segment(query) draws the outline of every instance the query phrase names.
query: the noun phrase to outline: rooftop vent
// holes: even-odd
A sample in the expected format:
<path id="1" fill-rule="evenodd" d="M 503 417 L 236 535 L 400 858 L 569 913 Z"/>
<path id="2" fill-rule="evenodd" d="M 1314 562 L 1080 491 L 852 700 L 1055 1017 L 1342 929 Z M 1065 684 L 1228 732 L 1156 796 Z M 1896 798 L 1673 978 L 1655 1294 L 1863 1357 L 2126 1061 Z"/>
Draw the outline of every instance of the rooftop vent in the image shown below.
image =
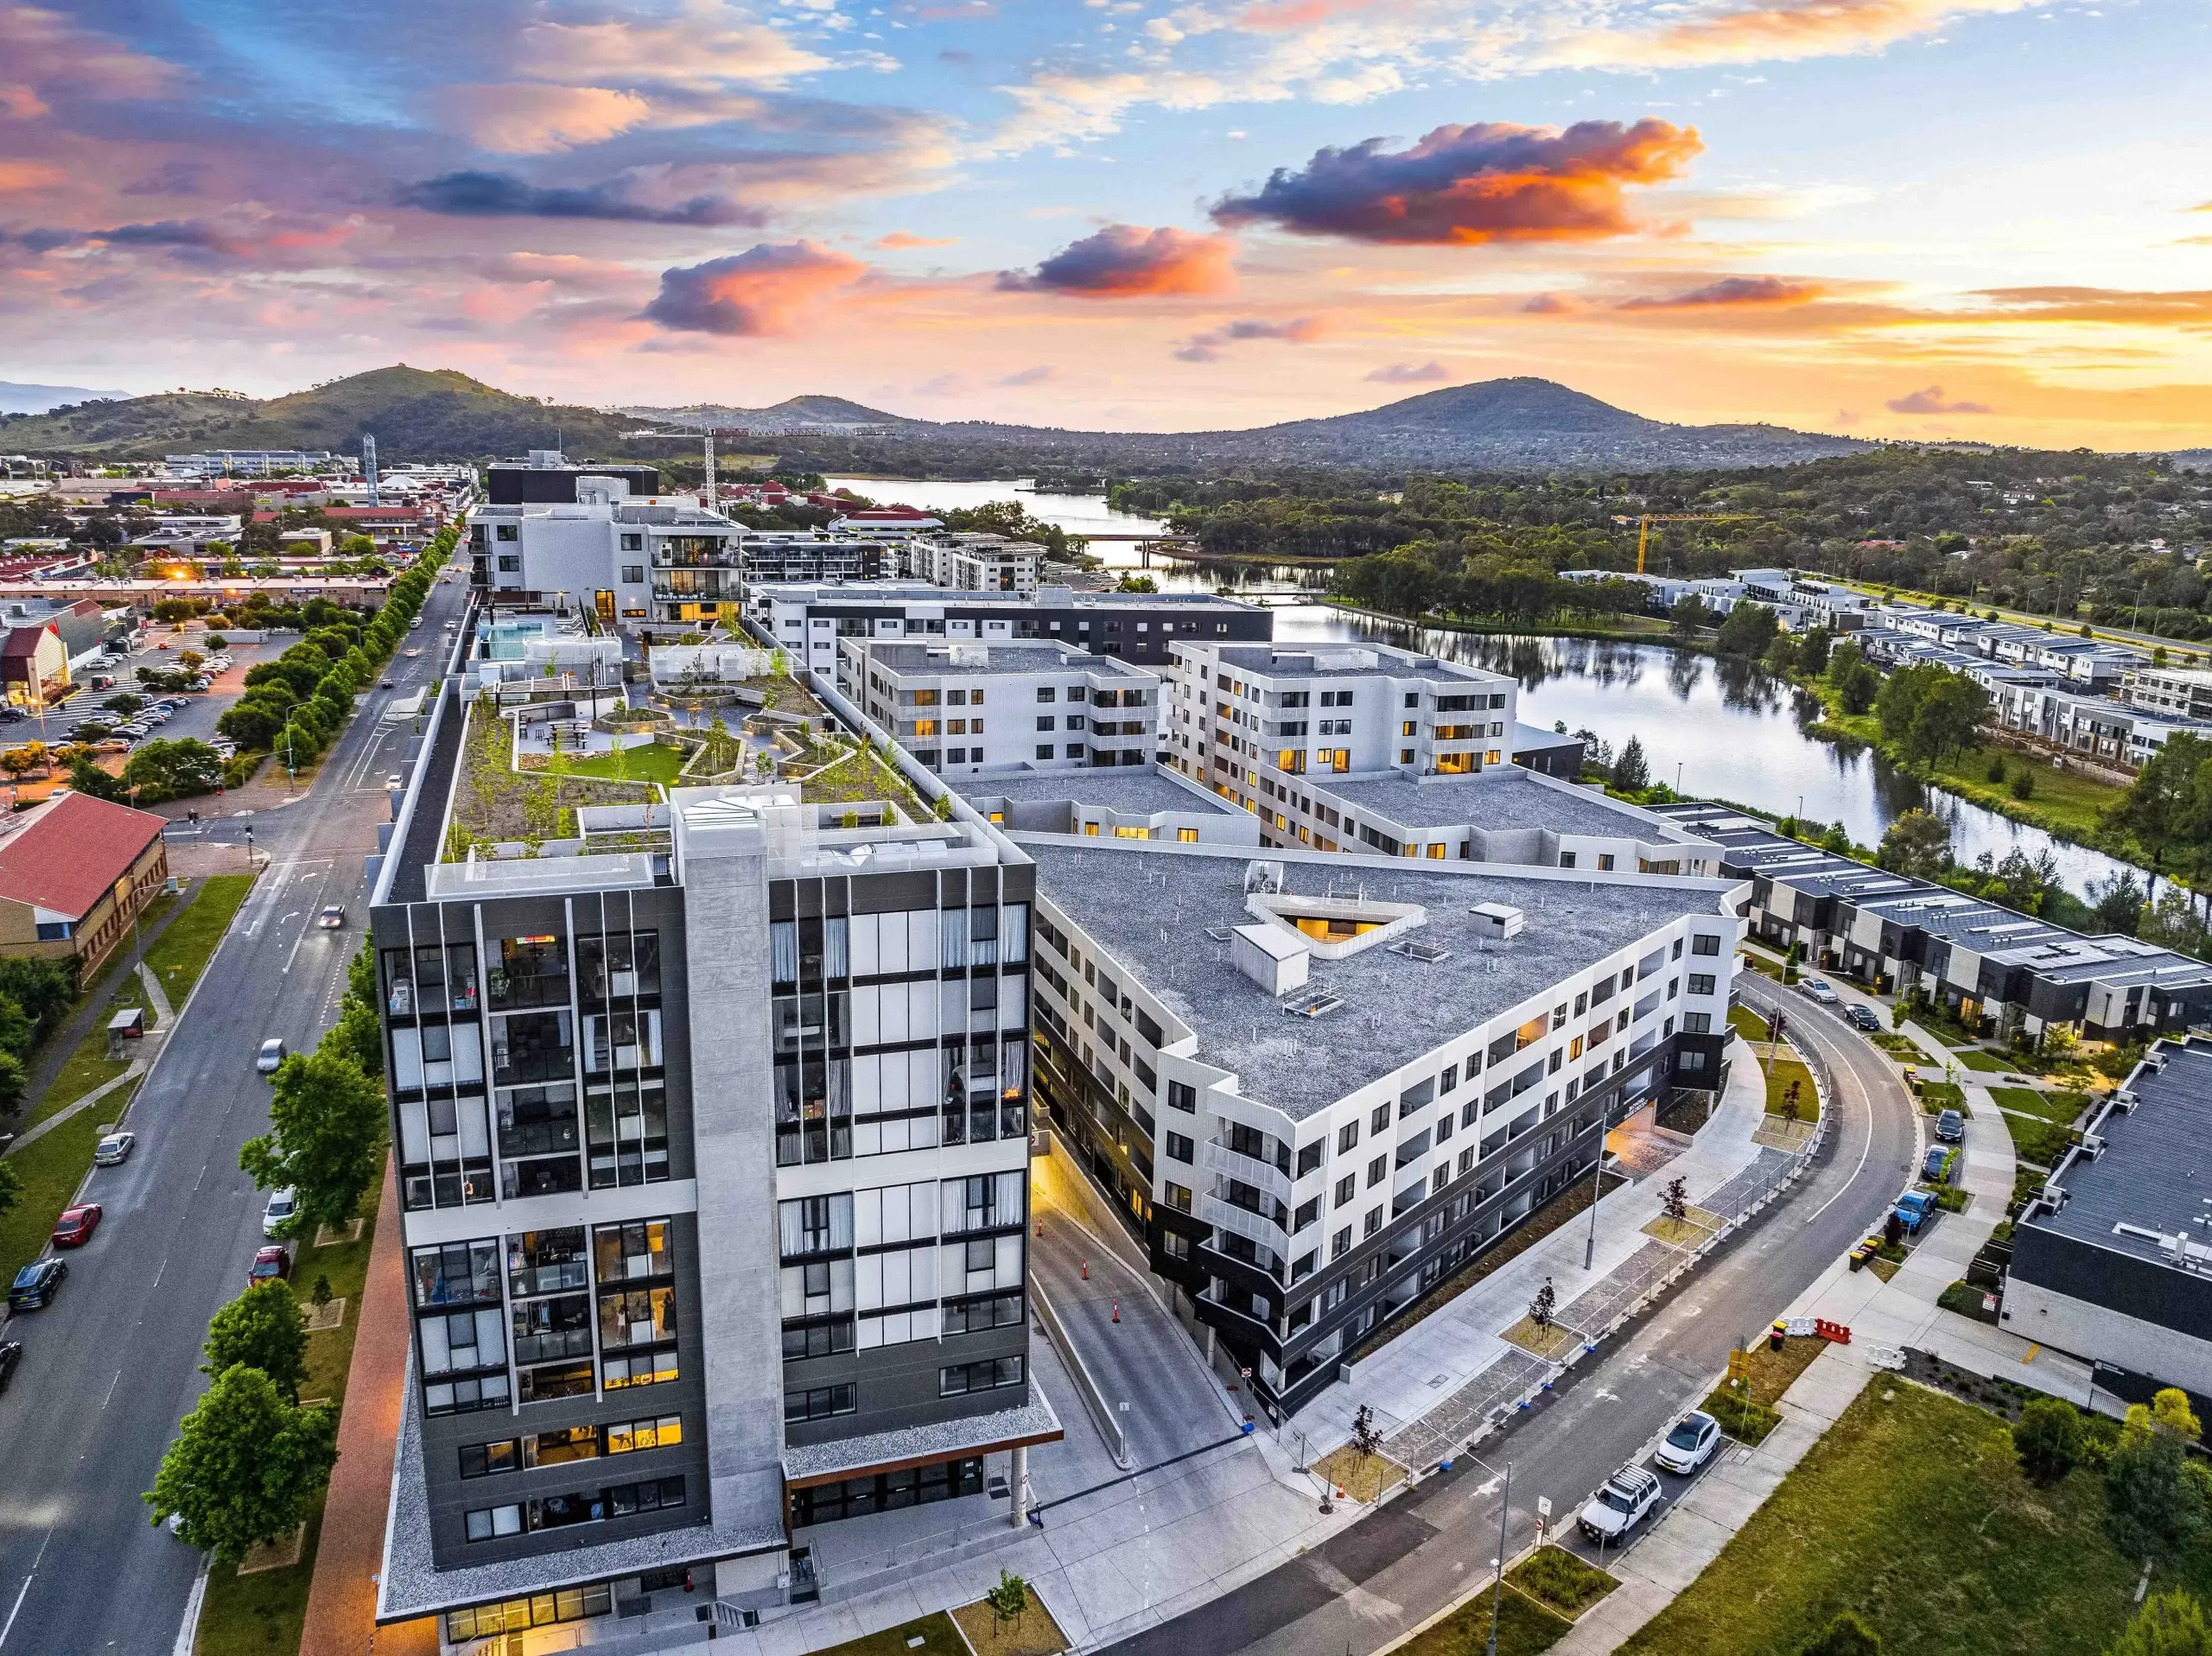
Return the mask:
<path id="1" fill-rule="evenodd" d="M 1425 964 L 1437 964 L 1450 958 L 1452 951 L 1447 948 L 1408 939 L 1389 946 L 1389 951 Z"/>
<path id="2" fill-rule="evenodd" d="M 2131 1090 L 2123 1088 L 2116 1090 L 2113 1095 L 2113 1101 L 2123 1112 L 2131 1114 L 2140 1105 L 2139 1096 Z"/>
<path id="3" fill-rule="evenodd" d="M 1492 902 L 1474 905 L 1470 911 L 1475 922 L 1478 935 L 1490 941 L 1505 941 L 1519 935 L 1525 929 L 1525 915 L 1521 909 L 1506 904 Z"/>
<path id="4" fill-rule="evenodd" d="M 1286 869 L 1283 862 L 1273 860 L 1255 860 L 1249 863 L 1244 874 L 1243 889 L 1247 896 L 1257 893 L 1281 893 L 1285 888 Z"/>
<path id="5" fill-rule="evenodd" d="M 1318 990 L 1284 1007 L 1286 1012 L 1310 1019 L 1319 1018 L 1338 1009 L 1344 1005 L 1343 997 L 1326 990 Z"/>
<path id="6" fill-rule="evenodd" d="M 1260 923 L 1236 926 L 1232 934 L 1232 955 L 1237 968 L 1270 995 L 1278 997 L 1307 984 L 1312 952 L 1302 938 L 1281 928 Z"/>

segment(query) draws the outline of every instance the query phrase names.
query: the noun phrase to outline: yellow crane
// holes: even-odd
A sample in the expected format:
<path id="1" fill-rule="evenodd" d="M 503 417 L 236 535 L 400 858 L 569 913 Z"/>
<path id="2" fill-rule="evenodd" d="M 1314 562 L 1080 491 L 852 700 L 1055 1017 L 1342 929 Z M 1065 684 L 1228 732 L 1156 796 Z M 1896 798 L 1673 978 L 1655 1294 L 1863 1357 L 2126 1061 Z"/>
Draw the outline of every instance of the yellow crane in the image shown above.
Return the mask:
<path id="1" fill-rule="evenodd" d="M 1636 520 L 1639 526 L 1637 573 L 1640 575 L 1644 574 L 1649 529 L 1656 523 L 1745 521 L 1758 515 L 1751 513 L 1682 513 L 1679 514 L 1647 514 Z M 1626 517 L 1615 517 L 1616 523 L 1624 524 L 1631 520 Z"/>

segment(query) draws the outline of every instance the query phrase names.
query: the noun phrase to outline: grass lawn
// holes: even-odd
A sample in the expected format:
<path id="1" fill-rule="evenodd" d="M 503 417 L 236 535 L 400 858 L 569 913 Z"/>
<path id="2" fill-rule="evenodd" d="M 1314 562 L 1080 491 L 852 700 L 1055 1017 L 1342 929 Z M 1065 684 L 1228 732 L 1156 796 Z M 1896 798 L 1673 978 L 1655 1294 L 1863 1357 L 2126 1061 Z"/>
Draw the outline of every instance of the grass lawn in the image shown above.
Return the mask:
<path id="1" fill-rule="evenodd" d="M 923 1642 L 910 1648 L 924 1656 L 969 1656 L 968 1647 L 949 1615 L 939 1611 L 914 1621 L 835 1646 L 819 1653 L 817 1656 L 909 1656 L 909 1640 L 919 1637 Z"/>
<path id="2" fill-rule="evenodd" d="M 1976 1048 L 1960 1048 L 1955 1053 L 1955 1060 L 1964 1068 L 1984 1073 L 2013 1073 L 2018 1068 L 2009 1059 Z"/>
<path id="3" fill-rule="evenodd" d="M 1730 1006 L 1727 1016 L 1729 1022 L 1748 1043 L 1763 1043 L 1768 1038 L 1769 1026 L 1764 1018 L 1741 1004 Z"/>
<path id="4" fill-rule="evenodd" d="M 1992 1100 L 2005 1111 L 2028 1114 L 2062 1126 L 2070 1126 L 2087 1101 L 2083 1094 L 2067 1092 L 2045 1093 L 2029 1088 L 1999 1086 L 1988 1088 Z"/>
<path id="5" fill-rule="evenodd" d="M 1926 1114 L 1936 1114 L 1945 1108 L 1959 1110 L 1963 1116 L 1970 1118 L 1971 1113 L 1964 1102 L 1962 1090 L 1958 1085 L 1942 1082 L 1923 1081 L 1919 1093 L 1922 1110 Z"/>
<path id="6" fill-rule="evenodd" d="M 1700 1406 L 1713 1416 L 1729 1434 L 1747 1443 L 1758 1444 L 1781 1420 L 1775 1404 L 1828 1343 L 1816 1336 L 1786 1336 L 1778 1352 L 1763 1339 L 1748 1351 L 1750 1374 L 1748 1389 L 1724 1384 L 1713 1391 Z"/>
<path id="7" fill-rule="evenodd" d="M 2054 770 L 2046 760 L 1994 747 L 1958 755 L 1932 768 L 1932 777 L 1943 788 L 2008 815 L 2084 837 L 2098 835 L 2103 813 L 2125 790 L 2071 770 Z M 2002 752 L 2010 776 L 2024 771 L 2034 777 L 2032 798 L 2024 803 L 2012 798 L 2008 785 L 1989 783 L 1986 774 L 1992 755 Z"/>
<path id="8" fill-rule="evenodd" d="M 2069 1127 L 2064 1125 L 2005 1114 L 2003 1119 L 2012 1136 L 2017 1158 L 2046 1168 L 2055 1168 L 2069 1143 Z"/>
<path id="9" fill-rule="evenodd" d="M 1767 1069 L 1766 1110 L 1770 1114 L 1807 1120 L 1817 1120 L 1817 1095 L 1811 1073 L 1801 1061 L 1784 1056 L 1780 1051 Z"/>
<path id="10" fill-rule="evenodd" d="M 321 1506 L 317 1502 L 297 1564 L 242 1577 L 219 1564 L 211 1572 L 194 1649 L 196 1656 L 265 1656 L 268 1652 L 298 1652 L 321 1524 Z M 346 1299 L 345 1320 L 338 1329 L 309 1334 L 308 1370 L 300 1396 L 343 1402 L 382 1185 L 380 1175 L 360 1204 L 365 1221 L 358 1240 L 316 1249 L 310 1237 L 301 1240 L 292 1281 L 303 1309 L 311 1310 L 310 1296 L 318 1277 L 327 1278 L 333 1297 Z"/>
<path id="11" fill-rule="evenodd" d="M 252 886 L 255 876 L 240 873 L 208 876 L 185 910 L 147 952 L 145 961 L 175 1007 L 178 1009 L 213 955 Z"/>
<path id="12" fill-rule="evenodd" d="M 2104 1490 L 2097 1474 L 2079 1469 L 2051 1488 L 2037 1489 L 2020 1475 L 2004 1422 L 1984 1411 L 1905 1381 L 1876 1378 L 1697 1581 L 1621 1648 L 1635 1656 L 1694 1652 L 1717 1656 L 1798 1651 L 1847 1609 L 1864 1616 L 1890 1656 L 2097 1656 L 2128 1618 L 2141 1561 L 2121 1558 L 2103 1530 Z M 2200 1594 L 2212 1570 L 2212 1554 L 2200 1547 L 2179 1572 Z M 2176 1585 L 2171 1572 L 2160 1571 L 2158 1587 Z"/>
<path id="13" fill-rule="evenodd" d="M 1015 1620 L 1001 1620 L 985 1599 L 955 1608 L 950 1614 L 977 1656 L 1058 1656 L 1069 1644 L 1052 1615 L 1032 1590 L 1027 1609 Z"/>
<path id="14" fill-rule="evenodd" d="M 97 1109 L 86 1110 L 8 1158 L 6 1162 L 22 1183 L 22 1199 L 0 1219 L 0 1271 L 9 1278 L 42 1253 L 56 1218 L 77 1192 L 90 1166 L 100 1121 L 110 1119 Z"/>
<path id="15" fill-rule="evenodd" d="M 634 746 L 623 750 L 620 759 L 612 753 L 571 760 L 567 768 L 571 775 L 610 781 L 647 782 L 665 785 L 674 784 L 689 755 L 688 749 L 656 745 Z"/>
<path id="16" fill-rule="evenodd" d="M 1618 1586 L 1617 1577 L 1557 1545 L 1545 1545 L 1508 1571 L 1506 1580 L 1554 1611 L 1573 1619 Z"/>
<path id="17" fill-rule="evenodd" d="M 1500 1596 L 1494 1587 L 1483 1591 L 1461 1608 L 1396 1649 L 1396 1656 L 1486 1656 L 1495 1608 L 1497 1617 L 1498 1656 L 1534 1656 L 1552 1647 L 1571 1630 L 1573 1623 L 1510 1588 Z"/>

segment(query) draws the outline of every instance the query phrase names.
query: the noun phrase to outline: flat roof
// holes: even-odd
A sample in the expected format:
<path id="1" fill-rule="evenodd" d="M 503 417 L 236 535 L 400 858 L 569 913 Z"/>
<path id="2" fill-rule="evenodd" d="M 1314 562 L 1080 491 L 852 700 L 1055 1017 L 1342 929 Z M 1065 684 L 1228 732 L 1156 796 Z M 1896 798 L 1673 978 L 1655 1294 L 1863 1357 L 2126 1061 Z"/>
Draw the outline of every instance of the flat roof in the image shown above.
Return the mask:
<path id="1" fill-rule="evenodd" d="M 1248 643 L 1219 646 L 1217 657 L 1223 665 L 1280 678 L 1338 677 L 1368 674 L 1422 680 L 1463 688 L 1474 685 L 1502 688 L 1515 682 L 1509 676 L 1372 644 L 1271 644 Z"/>
<path id="2" fill-rule="evenodd" d="M 2127 1085 L 2141 1101 L 2132 1113 L 2108 1106 L 2094 1124 L 2105 1148 L 2094 1158 L 2076 1151 L 2053 1179 L 2068 1195 L 2056 1214 L 2039 1211 L 2024 1222 L 2074 1240 L 2161 1264 L 2172 1263 L 2158 1236 L 2179 1234 L 2201 1246 L 2212 1245 L 2212 1045 L 2191 1039 L 2185 1045 L 2162 1044 L 2163 1070 L 2140 1065 Z"/>
<path id="3" fill-rule="evenodd" d="M 894 672 L 908 676 L 992 674 L 1025 675 L 1058 670 L 1078 671 L 1154 682 L 1158 676 L 1116 657 L 1090 653 L 1072 644 L 1057 640 L 976 641 L 952 639 L 944 641 L 860 639 L 852 641 L 865 645 L 869 657 Z"/>
<path id="4" fill-rule="evenodd" d="M 1412 828 L 1471 826 L 1490 831 L 1546 828 L 1569 834 L 1625 836 L 1653 841 L 1678 836 L 1694 842 L 1696 838 L 1593 790 L 1573 784 L 1548 785 L 1519 765 L 1506 765 L 1465 776 L 1416 777 L 1395 771 L 1362 776 L 1308 775 L 1304 782 L 1360 809 Z"/>
<path id="5" fill-rule="evenodd" d="M 1209 593 L 1134 593 L 1042 586 L 1033 593 L 996 593 L 945 587 L 915 581 L 830 581 L 751 583 L 750 593 L 756 600 L 791 602 L 856 602 L 878 605 L 930 604 L 965 608 L 1023 610 L 1068 607 L 1199 609 L 1261 614 L 1269 613 L 1264 606 Z"/>
<path id="6" fill-rule="evenodd" d="M 1418 866 L 1400 860 L 1231 847 L 1152 841 L 1085 841 L 1014 834 L 1036 864 L 1039 889 L 1198 1033 L 1198 1057 L 1237 1074 L 1243 1095 L 1301 1120 L 1522 1002 L 1533 993 L 1595 965 L 1669 922 L 1692 914 L 1719 917 L 1734 882 L 1670 877 L 1591 876 L 1553 871 L 1501 872 L 1497 865 Z M 1255 859 L 1284 865 L 1286 895 L 1363 895 L 1376 902 L 1423 904 L 1429 917 L 1417 940 L 1450 951 L 1447 958 L 1430 963 L 1376 946 L 1341 960 L 1312 959 L 1308 988 L 1341 996 L 1343 1005 L 1313 1021 L 1294 1016 L 1234 965 L 1227 930 L 1256 919 L 1246 904 L 1245 872 Z M 1480 903 L 1503 903 L 1523 910 L 1527 924 L 1510 942 L 1491 942 L 1468 910 Z"/>
<path id="7" fill-rule="evenodd" d="M 949 784 L 973 805 L 993 800 L 1027 803 L 1065 802 L 1125 815 L 1147 815 L 1168 811 L 1231 816 L 1248 815 L 1206 790 L 1179 782 L 1172 774 L 1150 766 L 1083 768 L 1056 771 L 1008 771 L 947 778 Z"/>

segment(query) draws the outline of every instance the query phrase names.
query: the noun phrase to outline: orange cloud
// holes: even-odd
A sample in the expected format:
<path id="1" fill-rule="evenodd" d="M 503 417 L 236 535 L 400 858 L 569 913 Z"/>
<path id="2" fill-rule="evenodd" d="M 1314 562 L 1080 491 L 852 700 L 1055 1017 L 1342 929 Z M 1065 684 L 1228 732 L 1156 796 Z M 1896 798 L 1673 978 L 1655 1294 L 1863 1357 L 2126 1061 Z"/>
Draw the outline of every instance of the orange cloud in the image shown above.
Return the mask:
<path id="1" fill-rule="evenodd" d="M 498 86 L 452 85 L 438 89 L 434 100 L 447 124 L 481 149 L 504 154 L 541 154 L 604 141 L 645 123 L 652 113 L 651 104 L 633 92 L 607 88 L 523 83 Z"/>
<path id="2" fill-rule="evenodd" d="M 1747 308 L 1777 308 L 1802 305 L 1821 296 L 1827 289 L 1815 282 L 1792 281 L 1771 276 L 1726 277 L 1677 295 L 1663 297 L 1636 296 L 1624 301 L 1617 308 L 1624 311 L 1690 310 Z"/>
<path id="3" fill-rule="evenodd" d="M 1368 10 L 1376 0 L 1261 0 L 1236 18 L 1240 29 L 1262 33 L 1297 30 L 1327 22 L 1343 16 Z"/>
<path id="4" fill-rule="evenodd" d="M 1166 226 L 1151 230 L 1117 223 L 1077 241 L 1042 262 L 1033 274 L 1002 272 L 996 285 L 1004 291 L 1064 293 L 1090 299 L 1220 294 L 1234 289 L 1233 239 L 1225 236 L 1205 236 Z"/>
<path id="5" fill-rule="evenodd" d="M 2142 325 L 2198 328 L 2212 326 L 2212 290 L 2134 291 L 2073 286 L 2046 286 L 1982 290 L 1980 296 L 1996 301 L 1999 310 L 1982 314 L 1980 320 L 2084 322 Z"/>
<path id="6" fill-rule="evenodd" d="M 885 250 L 902 250 L 943 247 L 956 244 L 957 238 L 930 238 L 903 232 L 893 232 L 879 238 L 874 245 Z"/>
<path id="7" fill-rule="evenodd" d="M 61 170 L 46 163 L 34 161 L 0 159 L 0 194 L 22 192 L 46 187 L 63 182 L 66 175 Z"/>
<path id="8" fill-rule="evenodd" d="M 1224 197 L 1211 210 L 1216 222 L 1232 227 L 1268 220 L 1295 233 L 1382 243 L 1451 244 L 1592 239 L 1625 235 L 1637 227 L 1627 209 L 1624 189 L 1675 178 L 1704 147 L 1696 131 L 1649 117 L 1629 127 L 1608 121 L 1580 122 L 1563 130 L 1492 123 L 1437 127 L 1407 150 L 1389 153 L 1379 137 L 1344 149 L 1323 148 L 1300 172 L 1280 168 L 1251 195 Z"/>
<path id="9" fill-rule="evenodd" d="M 797 314 L 817 297 L 858 281 L 868 270 L 862 263 L 813 243 L 803 241 L 787 244 L 760 244 L 743 254 L 664 271 L 659 293 L 643 312 L 644 318 L 671 330 L 745 337 L 788 333 Z"/>
<path id="10" fill-rule="evenodd" d="M 1756 60 L 1795 60 L 1845 52 L 1870 52 L 1941 27 L 1962 13 L 2014 11 L 2040 0 L 1782 0 L 1777 3 L 1750 5 L 1678 22 L 1647 34 L 1606 29 L 1570 40 L 1555 56 L 1560 63 L 1596 65 L 1725 63 Z"/>

